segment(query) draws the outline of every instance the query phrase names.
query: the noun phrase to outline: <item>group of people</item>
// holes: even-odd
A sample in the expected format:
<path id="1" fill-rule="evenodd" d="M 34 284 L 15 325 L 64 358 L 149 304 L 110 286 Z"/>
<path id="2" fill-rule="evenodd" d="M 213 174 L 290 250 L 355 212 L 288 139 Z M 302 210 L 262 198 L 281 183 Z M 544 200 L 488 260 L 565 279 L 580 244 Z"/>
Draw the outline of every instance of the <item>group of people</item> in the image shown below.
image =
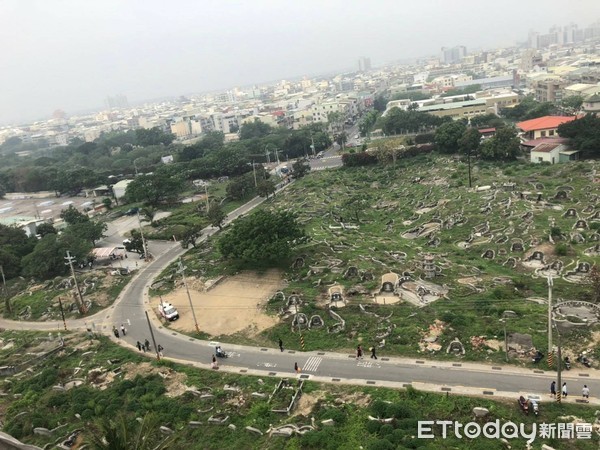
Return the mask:
<path id="1" fill-rule="evenodd" d="M 119 334 L 119 329 L 115 326 L 113 324 L 112 331 L 116 338 L 120 338 L 122 334 L 122 336 L 126 336 L 127 332 L 127 331 L 123 324 L 121 324 L 120 328 L 121 332 Z"/>
<path id="2" fill-rule="evenodd" d="M 550 393 L 552 397 L 556 397 L 557 393 L 556 381 L 552 381 L 552 382 L 550 386 Z M 589 399 L 590 393 L 590 389 L 586 386 L 588 385 L 584 385 L 582 389 L 582 397 L 585 399 Z M 561 390 L 561 394 L 562 398 L 567 398 L 568 394 L 567 383 L 563 382 Z"/>
<path id="3" fill-rule="evenodd" d="M 360 343 L 357 347 L 356 354 L 356 359 L 358 360 L 363 358 L 363 349 Z M 369 349 L 371 353 L 370 358 L 373 359 L 378 359 L 376 353 L 376 347 L 374 346 Z"/>

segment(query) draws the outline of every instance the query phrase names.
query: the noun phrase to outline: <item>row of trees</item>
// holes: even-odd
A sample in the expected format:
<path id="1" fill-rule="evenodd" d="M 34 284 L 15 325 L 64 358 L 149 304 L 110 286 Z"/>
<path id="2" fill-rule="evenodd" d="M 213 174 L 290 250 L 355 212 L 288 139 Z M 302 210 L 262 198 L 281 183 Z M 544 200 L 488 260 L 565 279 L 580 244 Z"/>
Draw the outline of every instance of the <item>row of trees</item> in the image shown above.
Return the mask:
<path id="1" fill-rule="evenodd" d="M 89 253 L 97 241 L 102 238 L 107 228 L 106 224 L 92 220 L 84 214 L 71 206 L 60 214 L 67 226 L 63 232 L 59 234 L 51 224 L 43 224 L 38 227 L 39 239 L 33 236 L 28 238 L 23 229 L 10 226 L 0 225 L 0 264 L 3 268 L 6 278 L 10 279 L 21 275 L 38 279 L 47 279 L 66 274 L 68 270 L 64 260 L 65 255 L 68 250 L 81 262 L 87 262 Z"/>

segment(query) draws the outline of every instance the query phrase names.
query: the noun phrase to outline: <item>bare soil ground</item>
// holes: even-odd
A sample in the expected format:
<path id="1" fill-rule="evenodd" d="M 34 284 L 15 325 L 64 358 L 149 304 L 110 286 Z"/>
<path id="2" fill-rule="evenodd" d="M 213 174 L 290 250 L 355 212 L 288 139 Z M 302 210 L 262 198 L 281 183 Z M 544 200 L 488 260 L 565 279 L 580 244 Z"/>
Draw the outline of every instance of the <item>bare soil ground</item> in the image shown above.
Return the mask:
<path id="1" fill-rule="evenodd" d="M 279 320 L 264 313 L 264 307 L 269 299 L 284 285 L 280 271 L 270 270 L 264 273 L 245 272 L 224 279 L 209 291 L 203 292 L 190 289 L 190 293 L 200 330 L 213 336 L 226 335 L 244 331 L 252 333 L 258 333 L 275 325 Z M 163 300 L 171 303 L 179 310 L 180 318 L 171 325 L 174 329 L 184 331 L 191 331 L 195 330 L 194 321 L 185 289 L 179 289 L 164 297 Z M 157 305 L 153 305 L 155 311 Z"/>

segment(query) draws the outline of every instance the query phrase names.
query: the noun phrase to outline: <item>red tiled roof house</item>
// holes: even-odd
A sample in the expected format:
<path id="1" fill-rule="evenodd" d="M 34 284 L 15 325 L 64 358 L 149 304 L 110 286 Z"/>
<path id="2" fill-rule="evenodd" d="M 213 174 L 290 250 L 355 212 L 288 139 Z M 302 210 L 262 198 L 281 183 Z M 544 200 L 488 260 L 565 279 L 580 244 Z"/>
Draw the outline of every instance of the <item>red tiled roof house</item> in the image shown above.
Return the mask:
<path id="1" fill-rule="evenodd" d="M 517 123 L 517 128 L 523 131 L 521 138 L 526 141 L 527 140 L 549 137 L 558 136 L 557 130 L 559 125 L 577 119 L 573 116 L 546 116 Z"/>

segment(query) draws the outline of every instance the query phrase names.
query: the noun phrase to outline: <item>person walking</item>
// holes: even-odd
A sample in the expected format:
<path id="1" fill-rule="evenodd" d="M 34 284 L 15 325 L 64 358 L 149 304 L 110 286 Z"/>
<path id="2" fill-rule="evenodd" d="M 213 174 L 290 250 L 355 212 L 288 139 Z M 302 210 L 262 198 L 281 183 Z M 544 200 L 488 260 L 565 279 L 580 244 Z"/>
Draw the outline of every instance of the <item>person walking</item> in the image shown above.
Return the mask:
<path id="1" fill-rule="evenodd" d="M 588 399 L 589 399 L 590 390 L 589 389 L 586 384 L 582 389 L 582 394 L 583 398 Z"/>
<path id="2" fill-rule="evenodd" d="M 137 340 L 136 345 L 139 351 L 142 351 L 142 345 L 139 340 L 138 342 Z"/>
<path id="3" fill-rule="evenodd" d="M 301 371 L 301 369 L 299 367 L 297 362 L 295 362 L 294 366 L 294 370 L 296 373 L 300 373 Z"/>
<path id="4" fill-rule="evenodd" d="M 144 343 L 144 347 L 146 351 L 150 351 L 150 344 L 148 340 L 149 339 L 145 339 Z"/>
<path id="5" fill-rule="evenodd" d="M 370 350 L 371 350 L 371 354 L 370 358 L 373 359 L 378 359 L 376 355 L 376 349 L 374 345 Z"/>
<path id="6" fill-rule="evenodd" d="M 565 381 L 562 386 L 562 396 L 563 398 L 567 398 L 568 394 L 567 385 Z"/>
<path id="7" fill-rule="evenodd" d="M 126 330 L 123 324 L 121 324 L 121 334 L 124 336 L 126 336 Z"/>
<path id="8" fill-rule="evenodd" d="M 157 347 L 158 353 L 161 358 L 163 355 L 163 353 L 162 353 L 164 349 L 165 348 L 161 346 L 163 345 L 158 344 Z"/>
<path id="9" fill-rule="evenodd" d="M 556 381 L 552 381 L 551 386 L 550 384 L 550 389 L 551 395 L 552 397 L 556 397 Z"/>
<path id="10" fill-rule="evenodd" d="M 278 343 L 281 353 L 282 352 L 284 351 L 283 344 L 283 342 L 281 338 L 279 338 Z"/>

